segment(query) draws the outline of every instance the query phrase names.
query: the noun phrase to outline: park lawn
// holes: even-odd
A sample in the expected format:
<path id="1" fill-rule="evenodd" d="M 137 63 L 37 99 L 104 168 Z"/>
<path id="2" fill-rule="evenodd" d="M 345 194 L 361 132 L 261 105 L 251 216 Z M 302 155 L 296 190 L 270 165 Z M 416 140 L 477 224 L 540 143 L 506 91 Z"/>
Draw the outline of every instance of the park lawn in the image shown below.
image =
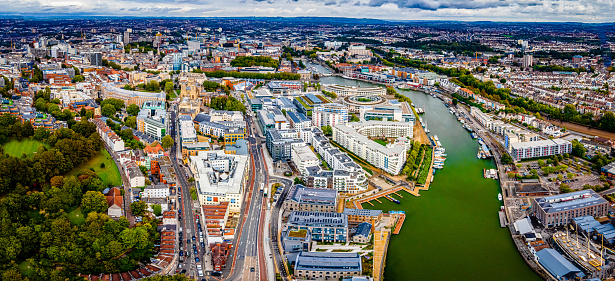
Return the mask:
<path id="1" fill-rule="evenodd" d="M 88 170 L 93 169 L 96 174 L 100 177 L 106 187 L 115 186 L 119 186 L 123 185 L 120 173 L 112 158 L 106 149 L 102 149 L 99 154 L 93 157 L 88 161 L 77 167 L 71 170 L 67 175 L 68 176 L 72 175 L 76 176 L 84 170 Z M 101 168 L 101 163 L 105 164 L 105 168 Z"/>
<path id="2" fill-rule="evenodd" d="M 76 209 L 69 213 L 68 214 L 68 218 L 72 225 L 81 225 L 85 223 L 86 221 L 86 219 L 80 208 L 76 208 Z"/>
<path id="3" fill-rule="evenodd" d="M 47 144 L 33 139 L 25 138 L 21 140 L 13 139 L 7 143 L 2 146 L 7 154 L 16 157 L 21 157 L 24 153 L 28 156 L 32 156 L 37 150 L 40 145 L 43 145 L 48 148 L 51 147 Z"/>

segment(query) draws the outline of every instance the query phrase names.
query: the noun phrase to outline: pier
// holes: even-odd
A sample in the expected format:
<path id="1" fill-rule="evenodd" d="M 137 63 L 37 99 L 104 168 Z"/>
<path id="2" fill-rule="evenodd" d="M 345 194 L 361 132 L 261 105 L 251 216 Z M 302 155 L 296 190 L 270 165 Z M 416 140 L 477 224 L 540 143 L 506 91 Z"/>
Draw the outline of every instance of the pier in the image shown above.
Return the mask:
<path id="1" fill-rule="evenodd" d="M 502 211 L 500 211 L 498 212 L 499 220 L 501 228 L 505 228 L 508 224 L 506 218 L 506 214 Z"/>
<path id="2" fill-rule="evenodd" d="M 380 203 L 382 203 L 378 198 L 389 196 L 389 194 L 395 194 L 402 198 L 404 197 L 397 193 L 402 190 L 404 190 L 409 193 L 417 197 L 421 195 L 418 192 L 418 187 L 411 189 L 405 186 L 401 185 L 390 189 L 384 190 L 378 193 L 362 198 L 358 199 L 353 202 L 355 208 L 359 209 L 363 209 L 361 203 L 367 203 L 374 206 L 370 201 L 374 200 Z M 388 199 L 394 202 L 394 201 L 388 198 Z"/>

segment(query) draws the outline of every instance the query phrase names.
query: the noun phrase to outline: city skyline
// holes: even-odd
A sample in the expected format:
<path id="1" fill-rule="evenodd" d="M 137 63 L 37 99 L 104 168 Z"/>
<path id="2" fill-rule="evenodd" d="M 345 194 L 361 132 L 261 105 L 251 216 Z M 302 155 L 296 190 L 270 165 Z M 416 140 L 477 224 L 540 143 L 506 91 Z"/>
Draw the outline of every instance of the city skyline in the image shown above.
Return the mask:
<path id="1" fill-rule="evenodd" d="M 611 15 L 615 10 L 615 4 L 591 0 L 571 1 L 502 0 L 472 1 L 430 0 L 315 0 L 311 1 L 279 0 L 251 0 L 211 1 L 197 0 L 193 1 L 183 0 L 118 0 L 90 2 L 81 0 L 75 1 L 63 1 L 53 0 L 49 1 L 33 0 L 21 1 L 9 0 L 4 2 L 2 15 L 33 16 L 37 17 L 54 16 L 80 17 L 85 16 L 126 16 L 149 17 L 298 17 L 309 16 L 367 18 L 390 20 L 444 20 L 530 22 L 581 22 L 590 23 L 613 22 Z"/>

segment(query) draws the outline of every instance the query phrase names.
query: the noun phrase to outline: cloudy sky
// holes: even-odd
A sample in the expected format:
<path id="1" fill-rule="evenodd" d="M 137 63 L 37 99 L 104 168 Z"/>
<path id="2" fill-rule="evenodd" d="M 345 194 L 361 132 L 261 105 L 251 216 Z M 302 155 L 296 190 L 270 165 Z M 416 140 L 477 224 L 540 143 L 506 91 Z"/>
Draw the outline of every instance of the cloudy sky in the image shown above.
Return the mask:
<path id="1" fill-rule="evenodd" d="M 161 16 L 165 17 L 188 16 L 200 17 L 223 16 L 241 17 L 246 16 L 281 16 L 285 17 L 302 16 L 320 16 L 412 20 L 453 20 L 528 21 L 564 21 L 587 22 L 614 22 L 613 15 L 615 11 L 615 0 L 609 0 L 104 0 L 0 0 L 3 14 L 60 14 L 118 16 Z"/>

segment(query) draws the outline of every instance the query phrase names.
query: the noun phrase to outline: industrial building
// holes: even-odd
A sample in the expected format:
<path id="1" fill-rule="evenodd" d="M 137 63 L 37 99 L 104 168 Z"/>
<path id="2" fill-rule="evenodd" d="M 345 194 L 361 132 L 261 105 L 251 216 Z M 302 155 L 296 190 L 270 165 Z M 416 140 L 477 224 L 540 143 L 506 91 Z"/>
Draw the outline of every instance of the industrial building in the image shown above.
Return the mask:
<path id="1" fill-rule="evenodd" d="M 308 188 L 302 185 L 296 185 L 291 188 L 283 204 L 283 209 L 290 212 L 295 211 L 322 212 L 336 212 L 338 203 L 338 194 L 336 190 L 332 189 L 312 188 Z"/>
<path id="2" fill-rule="evenodd" d="M 295 262 L 295 267 L 294 272 L 298 279 L 323 280 L 337 280 L 341 278 L 346 277 L 361 275 L 362 271 L 362 267 L 361 258 L 358 253 L 345 253 L 323 252 L 300 252 L 297 256 Z"/>
<path id="3" fill-rule="evenodd" d="M 588 216 L 599 217 L 607 215 L 608 209 L 608 202 L 593 190 L 589 189 L 569 193 L 533 199 L 532 204 L 536 217 L 544 227 L 554 227 L 566 225 L 574 218 L 582 216 Z"/>

